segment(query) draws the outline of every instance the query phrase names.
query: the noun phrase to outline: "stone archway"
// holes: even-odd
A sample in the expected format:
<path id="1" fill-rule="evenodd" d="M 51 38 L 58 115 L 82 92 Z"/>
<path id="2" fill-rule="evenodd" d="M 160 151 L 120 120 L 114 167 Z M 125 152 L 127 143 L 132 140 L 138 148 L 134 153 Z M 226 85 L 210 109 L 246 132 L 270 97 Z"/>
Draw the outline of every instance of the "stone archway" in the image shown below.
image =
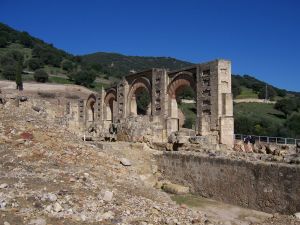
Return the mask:
<path id="1" fill-rule="evenodd" d="M 148 105 L 146 111 L 145 109 L 145 114 L 147 115 L 151 115 L 151 84 L 149 80 L 143 77 L 141 78 L 139 78 L 134 81 L 131 86 L 128 94 L 128 98 L 127 103 L 128 101 L 128 108 L 127 106 L 128 111 L 128 115 L 133 116 L 134 116 L 138 115 L 137 98 L 137 97 L 140 93 L 144 91 L 149 95 L 150 101 L 149 105 Z"/>
<path id="2" fill-rule="evenodd" d="M 167 91 L 169 99 L 168 112 L 170 126 L 172 131 L 177 131 L 184 123 L 184 117 L 183 113 L 179 110 L 177 100 L 176 98 L 178 94 L 182 92 L 185 88 L 190 87 L 192 88 L 195 94 L 196 94 L 196 81 L 193 77 L 193 74 L 185 71 L 184 71 L 175 75 L 174 77 L 168 86 Z"/>
<path id="3" fill-rule="evenodd" d="M 104 99 L 104 119 L 107 121 L 113 122 L 114 116 L 114 106 L 116 103 L 117 98 L 116 95 L 116 90 L 112 89 L 110 90 L 108 90 L 106 95 Z"/>
<path id="4" fill-rule="evenodd" d="M 94 122 L 95 118 L 95 110 L 96 96 L 93 94 L 91 94 L 88 99 L 86 105 L 86 121 L 89 122 Z"/>

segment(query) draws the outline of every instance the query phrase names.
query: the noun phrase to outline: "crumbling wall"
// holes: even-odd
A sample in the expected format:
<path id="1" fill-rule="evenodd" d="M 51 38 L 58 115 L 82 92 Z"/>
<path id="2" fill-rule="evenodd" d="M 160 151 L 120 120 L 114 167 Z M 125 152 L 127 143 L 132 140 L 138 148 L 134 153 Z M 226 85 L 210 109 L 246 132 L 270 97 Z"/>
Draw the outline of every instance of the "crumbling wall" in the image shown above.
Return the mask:
<path id="1" fill-rule="evenodd" d="M 164 142 L 167 140 L 165 131 L 159 122 L 155 122 L 150 120 L 152 119 L 148 116 L 139 116 L 135 117 L 129 117 L 125 119 L 124 119 L 117 124 L 117 139 L 118 141 L 141 142 Z"/>
<path id="2" fill-rule="evenodd" d="M 174 152 L 166 152 L 157 158 L 159 168 L 163 175 L 172 182 L 189 186 L 191 191 L 202 196 L 229 203 L 270 213 L 275 213 L 277 212 L 286 214 L 300 212 L 300 166 L 281 163 L 269 163 L 261 161 L 256 161 L 252 162 L 243 160 L 205 156 L 201 155 L 185 154 Z"/>

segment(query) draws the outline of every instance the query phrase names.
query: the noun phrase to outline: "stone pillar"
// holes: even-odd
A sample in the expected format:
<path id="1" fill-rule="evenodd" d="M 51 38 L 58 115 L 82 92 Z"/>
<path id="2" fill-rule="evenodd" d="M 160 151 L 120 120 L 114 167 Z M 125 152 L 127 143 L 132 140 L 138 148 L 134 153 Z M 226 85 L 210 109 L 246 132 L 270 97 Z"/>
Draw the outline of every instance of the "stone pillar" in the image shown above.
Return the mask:
<path id="1" fill-rule="evenodd" d="M 95 122 L 100 123 L 104 120 L 104 114 L 103 116 L 104 108 L 104 102 L 105 92 L 103 88 L 103 86 L 100 92 L 96 94 L 95 113 Z"/>
<path id="2" fill-rule="evenodd" d="M 127 81 L 124 79 L 118 84 L 117 89 L 117 110 L 116 114 L 117 116 L 116 120 L 125 118 L 128 116 L 127 113 L 127 104 L 128 104 L 127 100 L 129 88 Z"/>
<path id="3" fill-rule="evenodd" d="M 218 90 L 218 109 L 219 125 L 219 129 L 220 143 L 225 144 L 230 147 L 233 147 L 234 143 L 234 129 L 233 106 L 233 102 L 231 84 L 231 62 L 226 60 L 218 60 L 218 86 L 217 84 Z"/>
<path id="4" fill-rule="evenodd" d="M 79 111 L 78 115 L 79 115 L 78 119 L 79 123 L 82 123 L 82 125 L 85 121 L 85 106 L 84 108 L 85 104 L 85 101 L 82 99 L 81 98 L 78 102 L 78 113 Z"/>
<path id="5" fill-rule="evenodd" d="M 162 123 L 164 123 L 166 107 L 167 89 L 167 73 L 165 69 L 153 69 L 152 72 L 152 88 L 151 105 L 152 117 L 154 121 L 158 121 Z"/>
<path id="6" fill-rule="evenodd" d="M 216 62 L 201 64 L 197 66 L 197 88 L 196 92 L 197 120 L 197 134 L 202 135 L 202 136 L 211 134 L 212 130 L 215 129 L 217 114 L 215 111 L 217 110 L 217 90 L 215 90 L 215 83 L 217 83 L 217 71 Z"/>

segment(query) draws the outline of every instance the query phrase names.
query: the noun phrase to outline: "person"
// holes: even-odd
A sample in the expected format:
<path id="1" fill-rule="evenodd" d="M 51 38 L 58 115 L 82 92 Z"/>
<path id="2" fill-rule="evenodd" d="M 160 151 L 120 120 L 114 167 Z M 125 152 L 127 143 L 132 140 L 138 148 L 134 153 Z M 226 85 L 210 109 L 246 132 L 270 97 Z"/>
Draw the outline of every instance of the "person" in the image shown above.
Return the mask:
<path id="1" fill-rule="evenodd" d="M 251 138 L 250 139 L 250 143 L 254 145 L 255 143 L 255 137 L 254 136 L 250 136 Z"/>
<path id="2" fill-rule="evenodd" d="M 244 143 L 247 144 L 248 144 L 249 140 L 249 136 L 246 136 L 244 139 Z"/>

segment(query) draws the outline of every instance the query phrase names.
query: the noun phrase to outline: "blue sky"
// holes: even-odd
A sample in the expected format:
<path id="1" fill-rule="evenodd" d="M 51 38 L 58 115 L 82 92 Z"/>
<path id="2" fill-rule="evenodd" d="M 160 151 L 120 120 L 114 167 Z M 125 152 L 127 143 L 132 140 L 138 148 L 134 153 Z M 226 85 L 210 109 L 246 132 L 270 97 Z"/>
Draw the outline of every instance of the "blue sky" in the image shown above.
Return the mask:
<path id="1" fill-rule="evenodd" d="M 109 0 L 105 1 L 99 0 L 25 0 L 0 0 L 0 21 L 9 25 L 16 29 L 25 31 L 73 54 L 84 54 L 99 51 L 122 53 L 128 55 L 151 56 L 168 56 L 196 63 L 208 61 L 218 58 L 231 59 L 233 74 L 249 74 L 266 81 L 276 86 L 290 90 L 300 91 L 300 74 L 298 66 L 300 62 L 300 0 L 202 0 Z"/>

